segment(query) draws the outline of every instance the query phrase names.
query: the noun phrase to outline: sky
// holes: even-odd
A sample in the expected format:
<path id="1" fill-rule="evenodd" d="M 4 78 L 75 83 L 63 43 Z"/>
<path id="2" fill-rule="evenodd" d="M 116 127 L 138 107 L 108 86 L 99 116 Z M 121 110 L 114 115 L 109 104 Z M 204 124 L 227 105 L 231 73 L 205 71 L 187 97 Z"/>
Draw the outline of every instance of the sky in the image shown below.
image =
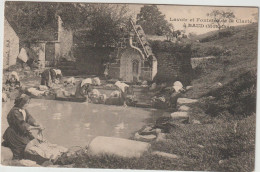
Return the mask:
<path id="1" fill-rule="evenodd" d="M 204 19 L 210 19 L 206 14 L 215 9 L 220 10 L 228 10 L 234 12 L 234 13 L 236 17 L 234 21 L 234 23 L 229 23 L 230 26 L 244 25 L 249 23 L 241 23 L 242 21 L 240 20 L 251 20 L 251 22 L 256 22 L 256 21 L 252 15 L 253 14 L 258 13 L 258 8 L 254 7 L 225 7 L 203 6 L 186 6 L 166 5 L 157 5 L 160 11 L 166 16 L 166 20 L 167 20 L 174 25 L 175 30 L 183 30 L 183 28 L 184 22 L 186 25 L 186 33 L 190 33 L 193 32 L 197 34 L 202 34 L 210 31 L 217 30 L 216 28 L 209 28 L 205 26 L 213 23 L 209 22 L 196 22 L 197 18 Z M 130 7 L 129 7 L 133 12 L 133 13 L 137 14 L 141 11 L 140 10 L 143 5 L 130 5 Z M 204 24 L 199 27 L 192 27 L 188 24 Z M 173 21 L 171 20 L 178 19 L 185 19 L 189 19 L 185 22 L 186 21 Z M 191 20 L 192 19 L 195 18 L 195 22 L 189 20 Z"/>

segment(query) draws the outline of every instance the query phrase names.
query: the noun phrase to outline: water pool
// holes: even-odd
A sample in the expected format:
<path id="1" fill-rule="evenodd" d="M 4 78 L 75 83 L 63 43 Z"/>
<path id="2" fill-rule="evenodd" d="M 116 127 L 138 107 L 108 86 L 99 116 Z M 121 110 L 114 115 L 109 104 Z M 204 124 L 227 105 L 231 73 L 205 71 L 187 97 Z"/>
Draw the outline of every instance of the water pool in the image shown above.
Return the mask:
<path id="1" fill-rule="evenodd" d="M 159 117 L 163 112 L 153 109 L 146 109 L 130 107 L 112 106 L 96 104 L 59 101 L 52 100 L 32 99 L 27 109 L 36 120 L 45 127 L 43 134 L 44 136 L 49 142 L 67 147 L 76 146 L 86 146 L 95 136 L 109 136 L 125 138 L 129 138 L 136 131 L 146 124 L 149 119 Z M 13 102 L 3 103 L 2 104 L 2 135 L 8 126 L 6 117 L 13 105 Z"/>

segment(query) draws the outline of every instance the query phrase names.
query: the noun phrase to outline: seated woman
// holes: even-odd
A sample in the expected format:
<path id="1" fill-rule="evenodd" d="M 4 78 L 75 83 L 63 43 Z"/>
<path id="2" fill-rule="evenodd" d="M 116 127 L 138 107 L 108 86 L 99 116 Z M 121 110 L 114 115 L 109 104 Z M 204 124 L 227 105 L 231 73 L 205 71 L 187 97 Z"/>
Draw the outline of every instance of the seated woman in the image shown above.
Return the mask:
<path id="1" fill-rule="evenodd" d="M 9 147 L 12 150 L 14 157 L 12 158 L 17 159 L 22 159 L 24 155 L 24 151 L 26 146 L 30 141 L 34 139 L 34 137 L 31 132 L 33 130 L 37 130 L 41 132 L 42 128 L 39 124 L 38 125 L 34 119 L 25 108 L 29 104 L 30 100 L 30 97 L 24 94 L 23 93 L 20 97 L 16 98 L 15 103 L 14 101 L 14 106 L 10 111 L 7 116 L 7 119 L 9 126 L 6 130 L 3 136 L 3 146 Z"/>
<path id="2" fill-rule="evenodd" d="M 53 82 L 60 81 L 62 78 L 62 73 L 60 69 L 51 69 L 54 71 L 54 75 L 52 77 Z"/>
<path id="3" fill-rule="evenodd" d="M 116 91 L 112 92 L 109 98 L 107 99 L 106 104 L 112 105 L 113 104 L 122 105 L 126 107 L 127 107 L 126 101 L 127 95 L 127 88 L 130 86 L 122 82 L 118 81 L 115 83 L 115 85 L 117 89 Z"/>
<path id="4" fill-rule="evenodd" d="M 6 82 L 6 85 L 9 86 L 14 89 L 14 88 L 18 88 L 22 85 L 21 84 L 19 80 L 19 77 L 17 73 L 18 72 L 13 71 L 9 76 L 9 77 Z"/>
<path id="5" fill-rule="evenodd" d="M 120 95 L 121 99 L 123 102 L 123 106 L 127 107 L 125 106 L 127 106 L 126 102 L 127 94 L 127 90 L 129 87 L 130 86 L 122 82 L 118 81 L 115 83 L 115 85 L 118 89 L 120 91 Z"/>
<path id="6" fill-rule="evenodd" d="M 87 79 L 81 81 L 78 85 L 76 89 L 75 96 L 77 98 L 86 98 L 88 103 L 89 99 L 89 95 L 92 90 L 92 85 L 91 87 L 92 82 L 91 78 L 87 78 Z"/>

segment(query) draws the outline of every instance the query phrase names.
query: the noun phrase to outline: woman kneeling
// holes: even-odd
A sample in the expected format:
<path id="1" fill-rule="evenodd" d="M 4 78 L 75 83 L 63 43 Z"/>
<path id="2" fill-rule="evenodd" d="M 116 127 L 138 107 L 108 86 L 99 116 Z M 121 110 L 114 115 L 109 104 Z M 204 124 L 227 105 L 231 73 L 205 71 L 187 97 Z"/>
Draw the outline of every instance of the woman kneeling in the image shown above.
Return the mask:
<path id="1" fill-rule="evenodd" d="M 22 159 L 24 156 L 24 151 L 26 146 L 30 141 L 34 139 L 34 137 L 31 132 L 33 130 L 37 130 L 41 131 L 42 127 L 38 124 L 36 122 L 34 119 L 25 108 L 29 104 L 30 100 L 30 97 L 24 94 L 23 93 L 20 97 L 16 98 L 14 105 L 14 106 L 10 111 L 7 116 L 7 119 L 9 126 L 6 130 L 3 136 L 4 141 L 3 144 L 4 146 L 9 147 L 12 151 L 14 156 L 13 159 Z"/>

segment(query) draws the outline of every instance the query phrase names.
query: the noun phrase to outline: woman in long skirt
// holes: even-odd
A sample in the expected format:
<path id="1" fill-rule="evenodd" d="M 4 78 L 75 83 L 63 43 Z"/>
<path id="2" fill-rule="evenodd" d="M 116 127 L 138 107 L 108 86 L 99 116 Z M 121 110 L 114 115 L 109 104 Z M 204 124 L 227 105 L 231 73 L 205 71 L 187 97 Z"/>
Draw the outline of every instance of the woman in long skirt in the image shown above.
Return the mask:
<path id="1" fill-rule="evenodd" d="M 29 104 L 30 100 L 29 96 L 22 94 L 20 97 L 16 98 L 14 106 L 10 111 L 7 116 L 7 119 L 9 126 L 6 130 L 3 136 L 3 146 L 9 147 L 12 150 L 14 157 L 12 158 L 17 159 L 22 159 L 24 155 L 24 151 L 26 146 L 30 141 L 34 139 L 34 137 L 31 132 L 31 131 L 35 129 L 38 130 L 42 130 L 42 128 L 39 124 L 38 125 L 34 119 L 25 108 Z"/>

